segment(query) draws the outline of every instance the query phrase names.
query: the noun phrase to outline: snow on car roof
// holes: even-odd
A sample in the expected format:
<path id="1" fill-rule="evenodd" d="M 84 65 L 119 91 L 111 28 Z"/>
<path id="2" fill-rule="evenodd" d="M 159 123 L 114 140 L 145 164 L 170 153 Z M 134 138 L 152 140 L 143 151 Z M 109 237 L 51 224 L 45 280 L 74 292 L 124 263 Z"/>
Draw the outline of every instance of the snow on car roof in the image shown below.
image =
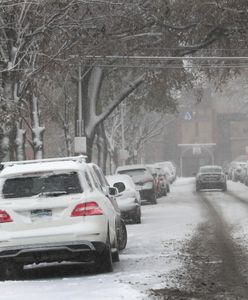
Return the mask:
<path id="1" fill-rule="evenodd" d="M 110 180 L 111 182 L 111 183 L 123 181 L 121 182 L 132 182 L 132 178 L 128 175 L 124 174 L 113 174 L 115 175 L 110 175 L 106 176 L 107 179 L 110 184 Z"/>
<path id="2" fill-rule="evenodd" d="M 205 165 L 207 166 L 203 166 L 199 169 L 211 168 L 216 169 L 214 168 L 222 169 L 222 167 L 217 165 Z"/>
<path id="3" fill-rule="evenodd" d="M 129 165 L 121 166 L 116 169 L 116 171 L 128 170 L 143 169 L 147 169 L 147 166 L 144 164 L 136 164 L 132 165 Z"/>
<path id="4" fill-rule="evenodd" d="M 119 182 L 123 182 L 127 187 L 131 188 L 131 187 L 135 189 L 135 187 L 134 183 L 132 179 L 129 175 L 122 174 L 118 175 L 120 174 L 116 174 L 114 175 L 110 175 L 106 176 L 107 180 L 112 187 L 115 183 Z"/>
<path id="5" fill-rule="evenodd" d="M 21 164 L 15 164 L 6 166 L 2 171 L 0 175 L 0 177 L 7 177 L 16 175 L 32 173 L 39 172 L 53 172 L 51 171 L 57 172 L 64 171 L 81 170 L 87 168 L 87 164 L 83 162 L 79 163 L 80 162 L 70 161 L 55 161 L 51 162 L 41 162 L 37 163 Z"/>

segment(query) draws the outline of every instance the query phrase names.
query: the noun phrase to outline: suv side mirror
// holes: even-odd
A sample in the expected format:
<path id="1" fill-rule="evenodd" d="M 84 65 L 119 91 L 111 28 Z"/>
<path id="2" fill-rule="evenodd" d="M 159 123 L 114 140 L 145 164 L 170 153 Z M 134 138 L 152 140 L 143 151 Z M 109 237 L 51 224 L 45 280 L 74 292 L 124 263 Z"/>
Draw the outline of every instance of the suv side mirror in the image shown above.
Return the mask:
<path id="1" fill-rule="evenodd" d="M 116 182 L 115 184 L 114 182 L 114 186 L 113 184 L 114 188 L 116 188 L 117 189 L 119 193 L 123 192 L 126 188 L 124 183 L 122 182 Z"/>

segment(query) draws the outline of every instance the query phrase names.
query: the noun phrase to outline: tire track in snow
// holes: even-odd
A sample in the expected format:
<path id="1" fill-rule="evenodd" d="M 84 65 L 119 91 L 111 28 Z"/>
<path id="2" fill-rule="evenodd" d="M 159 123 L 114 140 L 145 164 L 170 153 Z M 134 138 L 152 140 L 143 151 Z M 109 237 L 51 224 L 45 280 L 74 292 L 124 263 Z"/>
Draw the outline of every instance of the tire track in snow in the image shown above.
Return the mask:
<path id="1" fill-rule="evenodd" d="M 213 299 L 238 300 L 243 300 L 248 299 L 248 290 L 247 283 L 245 279 L 245 272 L 241 272 L 240 262 L 247 262 L 247 256 L 240 250 L 240 246 L 236 244 L 231 235 L 232 226 L 224 219 L 223 213 L 219 204 L 218 193 L 199 193 L 193 192 L 193 196 L 199 204 L 206 217 L 206 221 L 198 226 L 198 231 L 189 243 L 185 245 L 181 258 L 184 262 L 185 267 L 177 271 L 173 276 L 175 282 L 178 282 L 174 288 L 167 288 L 151 291 L 152 298 L 157 299 L 167 299 L 174 300 L 183 299 L 187 300 L 192 299 L 208 300 Z"/>
<path id="2" fill-rule="evenodd" d="M 235 242 L 231 235 L 231 227 L 225 220 L 216 200 L 217 197 L 211 197 L 211 199 L 207 193 L 199 193 L 199 199 L 204 207 L 205 207 L 208 214 L 208 220 L 212 225 L 214 229 L 215 241 L 219 251 L 221 264 L 221 273 L 222 279 L 226 285 L 230 289 L 232 286 L 234 290 L 238 288 L 238 291 L 244 299 L 248 299 L 248 290 L 247 283 L 245 279 L 242 275 L 240 271 L 240 267 L 238 261 L 240 261 L 240 257 L 237 257 L 237 250 L 238 246 Z M 248 205 L 243 198 L 243 201 L 239 200 L 242 204 Z M 233 194 L 231 191 L 225 194 Z M 244 259 L 247 261 L 247 258 Z"/>

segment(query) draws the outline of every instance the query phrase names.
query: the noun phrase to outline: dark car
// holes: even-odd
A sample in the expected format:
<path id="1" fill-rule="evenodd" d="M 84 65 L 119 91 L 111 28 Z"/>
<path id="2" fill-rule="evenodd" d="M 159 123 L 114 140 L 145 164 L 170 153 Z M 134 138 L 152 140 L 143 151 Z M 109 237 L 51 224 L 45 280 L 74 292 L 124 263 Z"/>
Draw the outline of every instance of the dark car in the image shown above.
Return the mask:
<path id="1" fill-rule="evenodd" d="M 196 191 L 200 191 L 202 189 L 221 189 L 222 191 L 226 191 L 227 189 L 227 183 L 226 176 L 221 166 L 217 166 L 212 165 L 208 166 L 204 166 L 200 167 L 199 171 L 196 176 Z"/>
<path id="2" fill-rule="evenodd" d="M 135 184 L 136 188 L 136 190 L 140 192 L 140 194 L 141 200 L 145 200 L 151 203 L 152 204 L 156 204 L 157 202 L 157 187 L 154 180 L 153 176 L 147 166 L 145 165 L 139 164 L 141 165 L 135 164 L 137 165 L 129 165 L 118 167 L 116 171 L 117 174 L 125 174 L 130 176 L 133 180 Z"/>

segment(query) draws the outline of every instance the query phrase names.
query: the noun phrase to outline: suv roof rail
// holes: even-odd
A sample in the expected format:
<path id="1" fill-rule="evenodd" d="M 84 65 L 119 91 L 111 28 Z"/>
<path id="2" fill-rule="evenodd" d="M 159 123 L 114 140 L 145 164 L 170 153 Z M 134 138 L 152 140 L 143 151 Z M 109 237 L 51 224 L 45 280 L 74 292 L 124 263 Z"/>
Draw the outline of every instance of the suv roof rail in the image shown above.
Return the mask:
<path id="1" fill-rule="evenodd" d="M 11 166 L 19 164 L 25 164 L 38 163 L 49 162 L 66 161 L 73 161 L 83 163 L 81 162 L 86 162 L 86 160 L 87 156 L 83 155 L 78 155 L 80 156 L 63 157 L 53 158 L 42 159 L 32 160 L 14 161 L 5 162 L 1 162 L 1 165 L 5 167 L 7 166 Z"/>

